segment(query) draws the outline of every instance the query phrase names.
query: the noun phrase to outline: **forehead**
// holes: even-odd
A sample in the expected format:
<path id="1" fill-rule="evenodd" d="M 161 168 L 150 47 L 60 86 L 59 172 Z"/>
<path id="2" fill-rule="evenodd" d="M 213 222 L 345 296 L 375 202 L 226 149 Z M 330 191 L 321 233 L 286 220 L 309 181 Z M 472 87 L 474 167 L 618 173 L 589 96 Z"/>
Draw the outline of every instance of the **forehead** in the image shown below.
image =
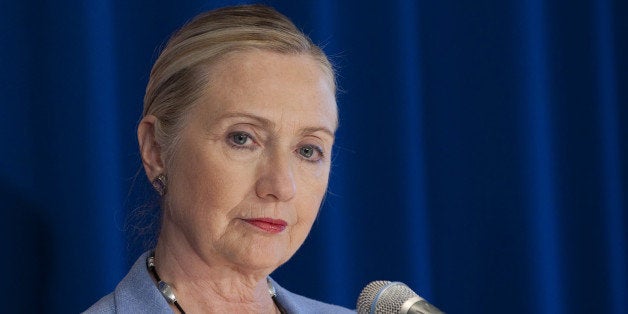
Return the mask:
<path id="1" fill-rule="evenodd" d="M 279 118 L 302 122 L 307 119 L 312 123 L 317 123 L 335 132 L 337 125 L 337 111 L 333 79 L 320 62 L 308 55 L 286 54 L 256 50 L 228 54 L 208 69 L 208 83 L 199 104 L 213 116 L 220 116 L 221 113 L 243 111 L 275 120 Z"/>

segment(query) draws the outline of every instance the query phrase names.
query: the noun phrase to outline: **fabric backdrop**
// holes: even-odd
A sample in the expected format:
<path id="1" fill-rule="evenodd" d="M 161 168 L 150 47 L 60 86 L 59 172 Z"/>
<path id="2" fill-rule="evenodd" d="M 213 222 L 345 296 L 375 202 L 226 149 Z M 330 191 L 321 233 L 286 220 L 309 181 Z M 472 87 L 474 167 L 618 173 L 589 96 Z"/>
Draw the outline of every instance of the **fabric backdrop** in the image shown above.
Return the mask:
<path id="1" fill-rule="evenodd" d="M 327 51 L 338 68 L 340 121 L 328 195 L 311 235 L 296 256 L 273 275 L 285 287 L 306 296 L 354 308 L 358 293 L 370 280 L 401 280 L 447 313 L 628 313 L 628 162 L 628 2 L 623 0 L 557 1 L 528 0 L 484 1 L 353 1 L 266 1 L 287 15 Z M 8 0 L 0 1 L 0 117 L 0 174 L 2 210 L 2 273 L 2 312 L 77 313 L 113 289 L 149 241 L 146 231 L 156 200 L 140 167 L 135 132 L 150 68 L 163 44 L 174 30 L 199 12 L 239 1 L 91 0 L 82 1 Z"/>

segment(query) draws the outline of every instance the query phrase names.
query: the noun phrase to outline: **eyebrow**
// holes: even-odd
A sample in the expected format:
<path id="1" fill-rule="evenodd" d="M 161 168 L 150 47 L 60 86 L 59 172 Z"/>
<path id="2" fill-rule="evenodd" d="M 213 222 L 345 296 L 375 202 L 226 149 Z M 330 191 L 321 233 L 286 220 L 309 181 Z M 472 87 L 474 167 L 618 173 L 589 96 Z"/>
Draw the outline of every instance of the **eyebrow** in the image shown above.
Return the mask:
<path id="1" fill-rule="evenodd" d="M 335 134 L 329 129 L 325 127 L 307 127 L 303 129 L 302 129 L 300 133 L 303 135 L 305 134 L 309 134 L 314 133 L 320 131 L 329 135 L 332 139 L 335 138 Z"/>
<path id="2" fill-rule="evenodd" d="M 218 120 L 222 120 L 230 118 L 243 118 L 241 117 L 248 118 L 254 120 L 255 120 L 263 126 L 267 128 L 273 128 L 275 127 L 275 123 L 270 120 L 257 115 L 252 114 L 244 112 L 227 112 L 219 117 Z"/>
<path id="3" fill-rule="evenodd" d="M 272 121 L 263 117 L 254 114 L 243 112 L 227 112 L 219 117 L 218 120 L 221 120 L 231 118 L 248 118 L 256 121 L 266 128 L 271 129 L 275 128 L 276 124 Z M 335 138 L 334 132 L 330 129 L 326 127 L 306 127 L 301 129 L 299 133 L 303 135 L 318 132 L 322 132 L 328 134 L 330 137 Z"/>

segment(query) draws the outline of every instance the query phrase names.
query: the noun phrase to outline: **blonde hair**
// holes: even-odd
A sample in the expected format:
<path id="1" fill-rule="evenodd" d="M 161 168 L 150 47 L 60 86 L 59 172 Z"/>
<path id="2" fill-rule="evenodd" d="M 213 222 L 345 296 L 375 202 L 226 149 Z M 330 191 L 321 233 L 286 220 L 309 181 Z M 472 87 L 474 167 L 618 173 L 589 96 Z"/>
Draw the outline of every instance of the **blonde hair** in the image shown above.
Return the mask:
<path id="1" fill-rule="evenodd" d="M 228 53 L 258 49 L 286 54 L 306 54 L 319 61 L 323 69 L 329 76 L 334 91 L 336 87 L 334 70 L 323 51 L 304 34 L 285 16 L 270 7 L 262 5 L 244 5 L 218 9 L 200 14 L 175 33 L 170 39 L 153 66 L 145 94 L 143 116 L 152 115 L 158 117 L 155 126 L 155 136 L 162 149 L 166 162 L 173 156 L 180 132 L 183 127 L 185 115 L 200 97 L 208 82 L 206 69 Z"/>

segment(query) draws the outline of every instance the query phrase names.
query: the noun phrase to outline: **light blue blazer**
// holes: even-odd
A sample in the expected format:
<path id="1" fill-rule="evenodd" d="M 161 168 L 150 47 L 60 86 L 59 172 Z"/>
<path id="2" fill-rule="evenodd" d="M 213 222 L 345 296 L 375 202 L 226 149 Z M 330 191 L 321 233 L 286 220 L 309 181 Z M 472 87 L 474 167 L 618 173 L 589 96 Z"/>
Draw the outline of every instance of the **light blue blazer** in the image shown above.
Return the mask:
<path id="1" fill-rule="evenodd" d="M 149 251 L 140 256 L 129 272 L 118 285 L 114 291 L 101 299 L 84 312 L 89 314 L 104 313 L 173 313 L 167 302 L 158 290 L 151 277 L 146 267 L 145 261 Z M 286 309 L 289 314 L 296 313 L 355 313 L 355 312 L 340 306 L 328 304 L 301 296 L 290 292 L 279 286 L 276 282 L 271 279 L 271 281 L 276 290 L 279 303 Z"/>

